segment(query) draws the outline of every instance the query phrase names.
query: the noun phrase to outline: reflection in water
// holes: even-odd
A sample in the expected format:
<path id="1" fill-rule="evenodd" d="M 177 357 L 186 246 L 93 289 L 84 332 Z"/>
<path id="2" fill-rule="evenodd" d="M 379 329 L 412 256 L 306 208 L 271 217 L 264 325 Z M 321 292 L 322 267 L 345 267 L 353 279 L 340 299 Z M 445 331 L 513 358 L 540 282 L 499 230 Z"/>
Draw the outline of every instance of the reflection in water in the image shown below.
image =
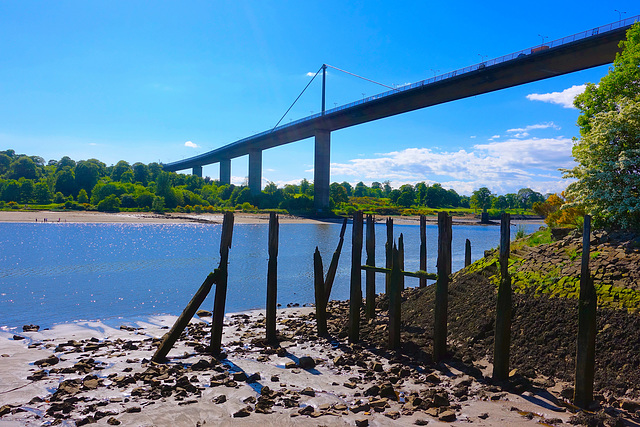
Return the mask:
<path id="1" fill-rule="evenodd" d="M 143 315 L 164 313 L 179 314 L 203 281 L 219 262 L 220 225 L 190 224 L 170 225 L 148 224 L 3 224 L 0 228 L 0 243 L 3 249 L 0 259 L 0 326 L 14 327 L 29 323 L 37 323 L 44 327 L 55 323 L 82 319 L 131 318 Z M 278 266 L 278 302 L 284 306 L 289 303 L 310 303 L 314 301 L 313 280 L 313 255 L 316 245 L 322 254 L 325 272 L 338 242 L 341 224 L 281 224 Z M 235 228 L 230 256 L 227 310 L 231 312 L 264 307 L 266 302 L 267 243 L 268 225 L 237 224 Z M 499 227 L 453 226 L 453 271 L 463 267 L 465 238 L 471 239 L 473 260 L 483 257 L 483 251 L 496 246 L 499 240 Z M 337 299 L 348 299 L 351 249 L 351 226 L 345 232 L 345 241 L 331 297 Z M 406 270 L 415 272 L 419 267 L 419 229 L 417 225 L 395 225 L 395 238 L 404 233 Z M 427 225 L 428 271 L 435 271 L 437 232 L 436 225 Z M 384 266 L 384 245 L 386 233 L 384 224 L 376 224 L 376 265 Z M 377 292 L 384 290 L 384 276 L 376 274 Z M 406 286 L 418 286 L 418 279 L 406 278 Z M 211 310 L 213 291 L 202 307 Z M 528 225 L 527 232 L 537 229 L 538 225 Z M 363 249 L 363 262 L 367 257 Z"/>

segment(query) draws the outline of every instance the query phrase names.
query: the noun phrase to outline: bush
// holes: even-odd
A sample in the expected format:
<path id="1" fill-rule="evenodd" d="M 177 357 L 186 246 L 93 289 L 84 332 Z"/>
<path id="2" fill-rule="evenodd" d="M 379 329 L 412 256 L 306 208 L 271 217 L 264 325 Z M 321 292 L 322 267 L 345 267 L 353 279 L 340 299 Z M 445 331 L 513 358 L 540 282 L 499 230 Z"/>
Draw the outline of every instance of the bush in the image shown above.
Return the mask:
<path id="1" fill-rule="evenodd" d="M 113 194 L 111 194 L 98 203 L 97 208 L 98 210 L 104 212 L 119 212 L 120 200 Z"/>

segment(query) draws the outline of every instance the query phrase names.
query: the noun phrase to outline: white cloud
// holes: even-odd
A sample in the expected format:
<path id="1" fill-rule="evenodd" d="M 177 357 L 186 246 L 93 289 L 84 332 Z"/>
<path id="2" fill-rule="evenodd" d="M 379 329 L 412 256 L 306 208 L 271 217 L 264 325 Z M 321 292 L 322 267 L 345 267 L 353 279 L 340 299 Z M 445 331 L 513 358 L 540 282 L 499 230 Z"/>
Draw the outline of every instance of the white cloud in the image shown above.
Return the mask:
<path id="1" fill-rule="evenodd" d="M 307 71 L 306 76 L 311 77 L 315 76 L 317 74 L 313 72 L 308 72 Z"/>
<path id="2" fill-rule="evenodd" d="M 531 125 L 529 125 L 523 128 L 518 128 L 508 129 L 507 132 L 525 132 L 525 133 L 531 130 L 542 129 L 552 128 L 558 130 L 562 129 L 561 128 L 561 127 L 552 122 L 546 122 L 548 123 L 543 123 Z"/>
<path id="3" fill-rule="evenodd" d="M 471 138 L 469 139 L 474 139 L 478 136 L 475 135 L 473 135 L 469 137 Z"/>
<path id="4" fill-rule="evenodd" d="M 501 135 L 494 135 L 490 137 L 489 140 L 491 141 L 495 139 L 497 139 L 501 137 Z"/>
<path id="5" fill-rule="evenodd" d="M 585 91 L 586 85 L 575 85 L 561 92 L 553 92 L 549 93 L 541 94 L 536 93 L 527 95 L 526 98 L 533 101 L 539 101 L 562 105 L 565 108 L 574 108 L 573 103 L 575 97 Z"/>
<path id="6" fill-rule="evenodd" d="M 559 168 L 566 168 L 575 166 L 571 157 L 572 139 L 560 137 L 541 139 L 534 138 L 525 140 L 519 139 L 475 145 L 473 151 L 461 150 L 454 152 L 438 151 L 427 148 L 413 148 L 381 154 L 374 158 L 363 159 L 359 158 L 351 160 L 347 163 L 331 163 L 331 176 L 345 175 L 380 182 L 389 179 L 394 187 L 405 183 L 430 182 L 441 182 L 445 188 L 453 188 L 461 194 L 469 194 L 482 185 L 502 194 L 526 187 L 555 191 L 564 189 L 568 182 L 560 178 Z"/>
<path id="7" fill-rule="evenodd" d="M 185 147 L 194 148 L 198 148 L 199 146 L 191 141 L 186 141 L 184 144 Z"/>

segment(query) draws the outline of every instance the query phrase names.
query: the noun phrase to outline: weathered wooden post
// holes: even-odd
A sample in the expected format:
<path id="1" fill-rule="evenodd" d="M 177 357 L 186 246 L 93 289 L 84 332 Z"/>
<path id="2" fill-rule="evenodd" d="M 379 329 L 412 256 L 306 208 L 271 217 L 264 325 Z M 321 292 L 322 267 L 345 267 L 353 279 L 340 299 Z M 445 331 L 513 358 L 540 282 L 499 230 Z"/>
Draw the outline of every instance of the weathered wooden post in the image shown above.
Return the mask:
<path id="1" fill-rule="evenodd" d="M 387 218 L 386 223 L 386 231 L 387 237 L 385 247 L 385 267 L 390 270 L 392 266 L 392 250 L 394 241 L 393 236 L 393 218 Z M 390 276 L 385 274 L 385 293 L 388 297 L 389 291 Z"/>
<path id="2" fill-rule="evenodd" d="M 593 400 L 593 393 L 595 362 L 596 319 L 597 297 L 589 269 L 591 217 L 587 214 L 584 218 L 582 260 L 580 282 L 580 291 L 578 307 L 578 331 L 575 376 L 574 403 L 577 407 L 586 408 Z"/>
<path id="3" fill-rule="evenodd" d="M 275 212 L 271 212 L 269 222 L 268 245 L 268 250 L 269 258 L 268 262 L 267 283 L 266 320 L 266 338 L 268 342 L 273 343 L 277 342 L 276 325 L 277 286 L 277 265 L 279 234 L 279 222 L 278 217 Z"/>
<path id="4" fill-rule="evenodd" d="M 399 251 L 394 245 L 392 249 L 392 265 L 390 277 L 389 295 L 389 349 L 394 350 L 400 348 L 401 303 L 402 281 L 403 275 L 400 266 L 400 255 Z"/>
<path id="5" fill-rule="evenodd" d="M 366 265 L 375 266 L 375 220 L 372 214 L 368 214 L 366 224 Z M 376 295 L 375 288 L 375 272 L 367 270 L 366 273 L 366 298 L 365 315 L 367 319 L 372 319 L 375 315 L 375 299 Z"/>
<path id="6" fill-rule="evenodd" d="M 403 271 L 405 270 L 404 255 L 404 245 L 403 234 L 401 233 L 399 237 L 398 244 L 398 249 L 397 247 L 399 259 L 400 270 Z M 405 290 L 405 280 L 404 275 L 401 275 L 401 290 Z"/>
<path id="7" fill-rule="evenodd" d="M 471 263 L 471 243 L 469 239 L 466 239 L 465 246 L 465 267 L 468 267 Z"/>
<path id="8" fill-rule="evenodd" d="M 437 362 L 441 361 L 445 357 L 446 353 L 447 324 L 448 308 L 448 287 L 449 275 L 451 272 L 451 262 L 452 218 L 445 212 L 438 212 L 438 248 L 437 271 L 437 278 L 435 294 L 433 359 Z"/>
<path id="9" fill-rule="evenodd" d="M 427 272 L 427 254 L 426 231 L 426 216 L 420 214 L 420 270 Z M 419 287 L 426 287 L 427 281 L 425 278 L 420 278 Z"/>
<path id="10" fill-rule="evenodd" d="M 196 313 L 198 309 L 210 291 L 220 272 L 217 268 L 216 271 L 209 274 L 202 285 L 194 295 L 191 300 L 178 318 L 169 332 L 164 336 L 160 345 L 152 357 L 152 362 L 161 363 L 165 361 L 167 355 L 185 328 Z"/>
<path id="11" fill-rule="evenodd" d="M 511 286 L 511 281 L 508 270 L 508 265 L 510 249 L 510 214 L 504 213 L 501 218 L 501 228 L 499 262 L 500 264 L 501 277 L 498 289 L 495 328 L 494 356 L 493 377 L 494 380 L 502 381 L 508 379 L 509 371 L 510 339 L 512 305 Z"/>
<path id="12" fill-rule="evenodd" d="M 361 275 L 361 266 L 363 231 L 363 216 L 361 210 L 354 213 L 353 219 L 352 242 L 352 264 L 351 269 L 350 292 L 349 329 L 349 343 L 355 343 L 359 342 L 360 317 L 360 309 L 362 302 Z"/>
<path id="13" fill-rule="evenodd" d="M 325 283 L 323 277 L 324 274 L 322 260 L 318 247 L 317 246 L 314 255 L 314 275 L 315 297 L 317 331 L 319 336 L 323 336 L 328 334 L 326 314 L 327 300 L 328 299 L 325 293 Z"/>
<path id="14" fill-rule="evenodd" d="M 342 248 L 344 241 L 344 235 L 346 231 L 348 220 L 347 218 L 344 218 L 343 223 L 341 229 L 339 241 L 338 245 L 332 257 L 327 273 L 324 286 L 325 286 L 325 292 L 326 302 L 328 303 L 330 296 L 333 284 L 337 270 L 338 263 L 341 253 Z"/>
<path id="15" fill-rule="evenodd" d="M 225 309 L 227 289 L 228 271 L 228 256 L 232 241 L 232 237 L 234 217 L 232 212 L 225 212 L 223 220 L 222 233 L 220 247 L 220 273 L 216 285 L 212 323 L 212 333 L 209 351 L 214 355 L 218 355 L 221 351 L 222 337 Z"/>

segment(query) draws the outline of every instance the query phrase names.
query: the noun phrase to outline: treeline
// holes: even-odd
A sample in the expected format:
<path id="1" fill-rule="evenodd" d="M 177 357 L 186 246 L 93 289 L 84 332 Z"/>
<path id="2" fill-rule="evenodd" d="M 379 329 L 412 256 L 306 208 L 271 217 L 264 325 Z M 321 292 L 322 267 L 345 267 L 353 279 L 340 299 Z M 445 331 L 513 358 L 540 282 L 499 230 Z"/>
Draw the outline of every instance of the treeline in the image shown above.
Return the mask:
<path id="1" fill-rule="evenodd" d="M 294 212 L 313 212 L 313 184 L 304 178 L 299 185 L 288 184 L 281 188 L 271 181 L 259 195 L 252 195 L 247 185 L 222 184 L 209 178 L 163 171 L 160 164 L 129 163 L 123 160 L 110 167 L 96 159 L 75 161 L 68 157 L 46 162 L 42 157 L 16 154 L 14 150 L 0 151 L 0 205 L 16 208 L 26 204 L 81 210 L 117 211 L 121 210 L 162 211 L 211 211 L 234 209 L 248 211 L 278 209 Z M 545 201 L 542 195 L 526 188 L 516 193 L 497 197 L 484 187 L 474 192 L 471 197 L 459 195 L 454 189 L 446 189 L 437 183 L 430 185 L 419 183 L 414 186 L 406 184 L 395 190 L 386 182 L 373 182 L 370 187 L 361 182 L 353 186 L 347 182 L 332 183 L 330 187 L 330 207 L 336 214 L 348 214 L 357 209 L 383 214 L 401 214 L 416 210 L 447 208 L 499 209 L 530 209 L 534 202 Z"/>

